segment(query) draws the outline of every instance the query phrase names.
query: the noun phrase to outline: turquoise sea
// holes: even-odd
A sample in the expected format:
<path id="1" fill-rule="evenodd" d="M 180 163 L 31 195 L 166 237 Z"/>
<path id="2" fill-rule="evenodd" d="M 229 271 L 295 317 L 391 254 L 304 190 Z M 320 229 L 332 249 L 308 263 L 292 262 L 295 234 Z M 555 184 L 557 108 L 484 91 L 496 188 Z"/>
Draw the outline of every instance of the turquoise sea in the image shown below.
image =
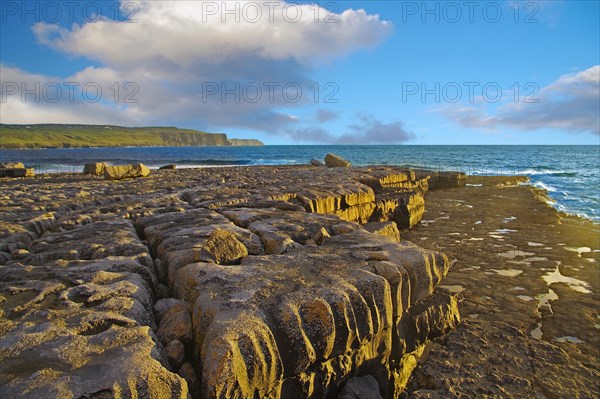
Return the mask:
<path id="1" fill-rule="evenodd" d="M 80 172 L 85 163 L 95 161 L 105 161 L 111 164 L 141 162 L 151 167 L 157 167 L 174 162 L 180 167 L 200 167 L 299 164 L 306 164 L 312 159 L 321 159 L 331 151 L 349 160 L 355 165 L 404 165 L 439 170 L 458 170 L 477 175 L 516 174 L 529 176 L 533 185 L 547 190 L 559 210 L 600 221 L 600 146 L 395 146 L 383 145 L 379 146 L 275 146 L 253 147 L 158 147 L 6 150 L 0 151 L 0 161 L 20 161 L 40 172 Z"/>

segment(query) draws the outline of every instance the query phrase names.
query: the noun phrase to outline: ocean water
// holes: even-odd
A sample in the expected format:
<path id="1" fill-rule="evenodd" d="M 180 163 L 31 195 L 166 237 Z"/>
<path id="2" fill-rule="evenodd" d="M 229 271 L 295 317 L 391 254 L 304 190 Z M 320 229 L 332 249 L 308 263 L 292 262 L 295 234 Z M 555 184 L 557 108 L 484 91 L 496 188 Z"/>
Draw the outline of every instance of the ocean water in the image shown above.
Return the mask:
<path id="1" fill-rule="evenodd" d="M 357 166 L 378 164 L 391 165 L 402 165 L 439 170 L 457 170 L 476 175 L 525 175 L 530 177 L 533 185 L 547 190 L 550 197 L 555 201 L 554 206 L 565 212 L 600 221 L 600 146 L 393 146 L 384 145 L 380 146 L 275 146 L 253 147 L 155 147 L 16 150 L 0 150 L 0 161 L 20 161 L 39 172 L 80 172 L 86 162 L 105 161 L 111 164 L 121 164 L 141 162 L 153 168 L 174 162 L 180 167 L 242 166 L 261 165 L 306 164 L 312 159 L 322 159 L 330 151 L 347 159 Z"/>

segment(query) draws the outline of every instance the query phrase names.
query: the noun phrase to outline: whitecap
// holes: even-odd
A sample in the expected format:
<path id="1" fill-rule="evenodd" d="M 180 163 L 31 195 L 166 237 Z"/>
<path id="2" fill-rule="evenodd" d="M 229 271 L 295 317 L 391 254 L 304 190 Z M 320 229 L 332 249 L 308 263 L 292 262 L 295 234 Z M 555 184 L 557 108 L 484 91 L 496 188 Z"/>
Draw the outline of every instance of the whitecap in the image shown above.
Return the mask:
<path id="1" fill-rule="evenodd" d="M 556 192 L 557 190 L 557 189 L 553 187 L 542 182 L 538 181 L 533 184 L 535 187 L 546 190 L 548 192 Z"/>

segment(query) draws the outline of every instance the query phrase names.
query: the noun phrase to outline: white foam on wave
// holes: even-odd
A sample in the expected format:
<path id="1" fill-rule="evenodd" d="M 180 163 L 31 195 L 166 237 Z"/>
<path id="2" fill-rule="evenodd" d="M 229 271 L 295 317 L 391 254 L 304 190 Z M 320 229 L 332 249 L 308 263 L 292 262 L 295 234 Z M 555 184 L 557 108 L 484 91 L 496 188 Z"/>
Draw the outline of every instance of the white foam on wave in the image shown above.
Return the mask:
<path id="1" fill-rule="evenodd" d="M 526 169 L 522 171 L 518 171 L 517 170 L 518 174 L 529 175 L 556 175 L 572 173 L 567 171 L 561 170 L 542 170 L 530 169 Z"/>
<path id="2" fill-rule="evenodd" d="M 555 192 L 558 190 L 552 186 L 546 184 L 540 181 L 538 181 L 533 184 L 534 188 L 535 187 L 546 190 L 548 192 Z"/>

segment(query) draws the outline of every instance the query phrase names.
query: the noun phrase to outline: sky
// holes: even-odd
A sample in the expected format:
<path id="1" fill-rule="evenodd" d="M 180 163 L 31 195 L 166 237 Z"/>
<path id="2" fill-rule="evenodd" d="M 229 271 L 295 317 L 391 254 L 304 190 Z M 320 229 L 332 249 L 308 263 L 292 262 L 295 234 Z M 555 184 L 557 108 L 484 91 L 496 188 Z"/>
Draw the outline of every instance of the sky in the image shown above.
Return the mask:
<path id="1" fill-rule="evenodd" d="M 307 2 L 275 1 L 4 1 L 0 2 L 0 122 L 22 124 L 51 123 L 106 124 L 130 126 L 169 126 L 227 133 L 230 138 L 256 138 L 270 144 L 600 144 L 600 1 L 504 1 L 336 1 Z"/>

